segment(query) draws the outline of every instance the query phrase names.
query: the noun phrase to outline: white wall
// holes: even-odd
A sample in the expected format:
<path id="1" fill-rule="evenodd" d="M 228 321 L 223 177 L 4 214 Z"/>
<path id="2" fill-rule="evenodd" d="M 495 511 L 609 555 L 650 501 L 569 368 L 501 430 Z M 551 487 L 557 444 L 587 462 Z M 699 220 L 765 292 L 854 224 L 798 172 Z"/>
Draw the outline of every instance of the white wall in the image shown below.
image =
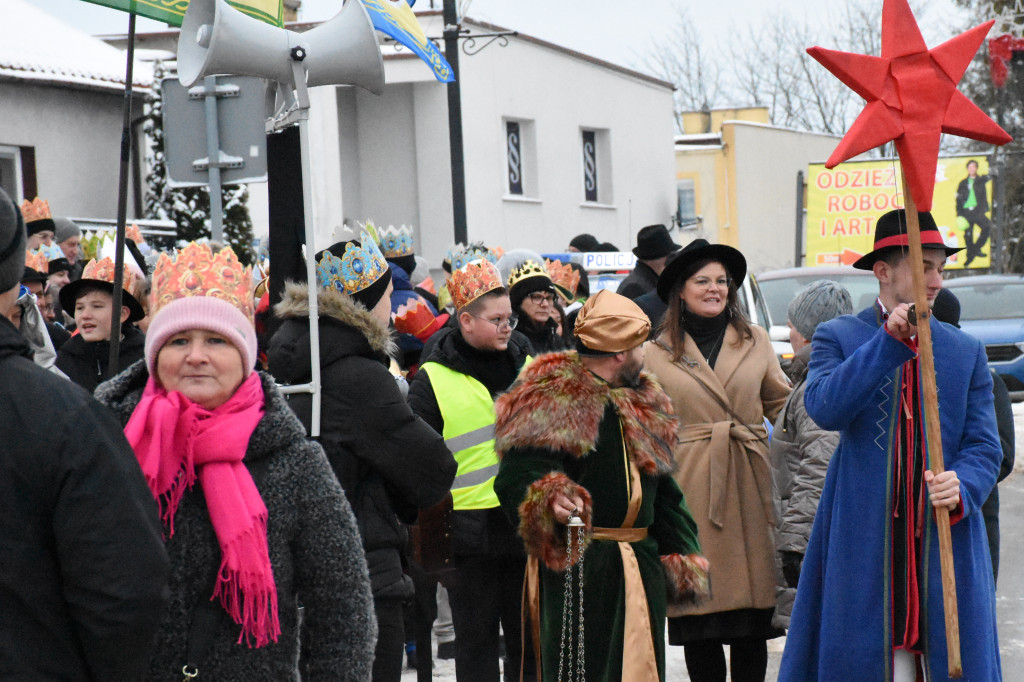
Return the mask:
<path id="1" fill-rule="evenodd" d="M 798 170 L 806 172 L 808 163 L 824 161 L 839 143 L 839 137 L 794 131 L 755 124 L 736 122 L 730 124 L 735 130 L 735 166 L 737 215 L 735 221 L 739 236 L 739 248 L 746 257 L 751 271 L 755 273 L 794 266 L 796 227 L 796 178 Z"/>
<path id="2" fill-rule="evenodd" d="M 49 202 L 53 215 L 114 219 L 117 215 L 117 204 L 123 95 L 117 92 L 107 93 L 0 80 L 0 145 L 34 146 L 38 194 Z M 129 193 L 128 216 L 133 217 L 133 201 Z"/>

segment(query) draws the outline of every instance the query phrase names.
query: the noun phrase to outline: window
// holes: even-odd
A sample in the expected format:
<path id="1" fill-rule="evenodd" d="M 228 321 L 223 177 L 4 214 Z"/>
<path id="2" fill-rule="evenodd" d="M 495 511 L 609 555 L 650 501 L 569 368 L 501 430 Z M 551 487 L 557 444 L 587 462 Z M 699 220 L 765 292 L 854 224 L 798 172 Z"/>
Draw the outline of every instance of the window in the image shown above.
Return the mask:
<path id="1" fill-rule="evenodd" d="M 20 174 L 20 152 L 18 147 L 6 146 L 0 145 L 0 186 L 17 204 L 22 194 L 22 190 Z"/>
<path id="2" fill-rule="evenodd" d="M 680 229 L 695 229 L 698 225 L 698 217 L 696 211 L 696 206 L 695 183 L 693 179 L 679 179 L 677 182 L 677 223 Z"/>
<path id="3" fill-rule="evenodd" d="M 507 158 L 508 190 L 509 195 L 523 195 L 522 138 L 520 125 L 519 121 L 506 121 L 506 128 Z"/>
<path id="4" fill-rule="evenodd" d="M 610 155 L 609 132 L 605 129 L 581 129 L 583 199 L 584 203 L 610 205 L 612 201 L 610 163 Z"/>
<path id="5" fill-rule="evenodd" d="M 538 181 L 535 126 L 533 120 L 519 119 L 503 119 L 506 152 L 505 157 L 504 180 L 505 198 L 513 200 L 521 199 L 535 201 L 538 194 Z"/>

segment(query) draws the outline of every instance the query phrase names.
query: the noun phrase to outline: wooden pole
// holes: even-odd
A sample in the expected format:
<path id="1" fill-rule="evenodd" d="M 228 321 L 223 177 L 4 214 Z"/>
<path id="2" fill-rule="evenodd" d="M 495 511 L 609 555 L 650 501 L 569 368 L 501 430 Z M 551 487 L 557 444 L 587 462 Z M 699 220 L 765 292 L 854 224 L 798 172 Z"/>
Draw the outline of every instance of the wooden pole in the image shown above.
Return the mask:
<path id="1" fill-rule="evenodd" d="M 931 312 L 926 293 L 919 219 L 917 208 L 903 174 L 902 181 L 905 200 L 910 258 L 913 278 L 921 384 L 921 401 L 924 407 L 927 432 L 926 465 L 936 476 L 944 471 L 944 465 L 933 351 L 930 324 Z M 945 621 L 948 673 L 950 678 L 960 679 L 963 673 L 961 664 L 958 609 L 948 508 L 944 507 L 934 507 L 938 535 Z"/>

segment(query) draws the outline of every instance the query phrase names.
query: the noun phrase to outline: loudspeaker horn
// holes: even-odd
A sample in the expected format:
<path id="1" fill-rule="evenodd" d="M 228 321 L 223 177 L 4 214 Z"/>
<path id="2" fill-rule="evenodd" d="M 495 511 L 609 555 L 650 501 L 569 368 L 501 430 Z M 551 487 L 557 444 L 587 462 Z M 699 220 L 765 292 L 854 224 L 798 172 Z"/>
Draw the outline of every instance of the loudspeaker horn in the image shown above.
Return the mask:
<path id="1" fill-rule="evenodd" d="M 368 14 L 359 0 L 348 0 L 336 17 L 305 33 L 298 33 L 272 26 L 249 16 L 232 7 L 224 0 L 191 0 L 182 25 L 178 46 L 178 78 L 185 87 L 191 87 L 207 75 L 226 74 L 254 76 L 293 85 L 292 48 L 302 47 L 305 54 L 303 62 L 308 86 L 335 84 L 356 85 L 380 95 L 384 86 L 384 66 L 375 32 Z"/>

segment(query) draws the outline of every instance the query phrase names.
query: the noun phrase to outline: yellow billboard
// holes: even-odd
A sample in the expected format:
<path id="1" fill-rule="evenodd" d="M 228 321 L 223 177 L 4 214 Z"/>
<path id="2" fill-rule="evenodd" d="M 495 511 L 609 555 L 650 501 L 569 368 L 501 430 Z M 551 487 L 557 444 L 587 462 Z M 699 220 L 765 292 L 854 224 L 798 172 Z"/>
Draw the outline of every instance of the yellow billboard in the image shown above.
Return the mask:
<path id="1" fill-rule="evenodd" d="M 805 262 L 806 266 L 849 265 L 872 249 L 875 220 L 885 212 L 903 207 L 903 189 L 899 184 L 900 166 L 896 158 L 872 161 L 846 162 L 831 170 L 826 169 L 823 164 L 811 164 L 808 169 Z M 991 265 L 990 242 L 992 230 L 990 215 L 992 190 L 987 159 L 983 155 L 942 157 L 938 159 L 932 214 L 947 246 L 968 247 L 947 260 L 947 269 L 987 268 Z"/>

